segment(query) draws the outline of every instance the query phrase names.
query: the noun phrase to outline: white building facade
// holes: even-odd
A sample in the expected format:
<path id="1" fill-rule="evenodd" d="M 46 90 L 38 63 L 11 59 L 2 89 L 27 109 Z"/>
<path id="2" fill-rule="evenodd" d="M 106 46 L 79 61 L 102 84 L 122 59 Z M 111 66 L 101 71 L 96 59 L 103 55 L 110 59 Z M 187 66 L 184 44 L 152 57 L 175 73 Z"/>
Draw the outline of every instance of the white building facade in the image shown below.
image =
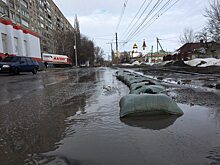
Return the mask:
<path id="1" fill-rule="evenodd" d="M 18 25 L 15 25 L 11 22 L 13 21 L 2 19 L 0 17 L 0 54 L 1 58 L 4 58 L 5 57 L 5 53 L 7 53 L 10 55 L 18 56 L 22 56 L 31 57 L 38 61 L 42 61 L 41 60 L 40 39 L 39 39 L 38 35 L 33 32 L 29 30 L 25 29 Z"/>

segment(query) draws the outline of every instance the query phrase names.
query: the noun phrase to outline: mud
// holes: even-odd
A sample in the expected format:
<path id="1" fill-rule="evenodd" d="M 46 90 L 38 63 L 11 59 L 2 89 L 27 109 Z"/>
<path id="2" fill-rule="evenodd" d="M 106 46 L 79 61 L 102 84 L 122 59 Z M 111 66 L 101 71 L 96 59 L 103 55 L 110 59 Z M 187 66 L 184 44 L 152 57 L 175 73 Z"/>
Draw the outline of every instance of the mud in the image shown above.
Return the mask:
<path id="1" fill-rule="evenodd" d="M 167 77 L 161 74 L 166 79 L 171 78 L 171 83 L 163 82 L 170 91 L 169 94 L 175 99 L 184 112 L 184 115 L 178 118 L 171 116 L 167 116 L 119 119 L 119 99 L 129 92 L 128 88 L 114 77 L 115 69 L 103 68 L 93 69 L 89 68 L 84 70 L 70 70 L 64 73 L 60 72 L 45 75 L 41 74 L 37 77 L 35 81 L 29 81 L 29 92 L 22 94 L 21 97 L 12 101 L 11 98 L 24 89 L 20 89 L 13 87 L 19 91 L 10 93 L 6 91 L 13 86 L 5 85 L 4 92 L 10 103 L 1 102 L 0 117 L 0 164 L 9 165 L 18 165 L 22 164 L 29 165 L 35 164 L 46 165 L 56 164 L 67 165 L 104 165 L 121 164 L 119 165 L 174 164 L 182 165 L 189 164 L 220 164 L 220 115 L 216 103 L 209 101 L 205 99 L 199 103 L 196 101 L 195 95 L 203 97 L 200 92 L 204 92 L 212 93 L 209 100 L 213 97 L 219 98 L 218 91 L 205 87 L 199 85 L 197 88 L 189 84 L 178 84 L 174 76 Z M 15 84 L 21 78 L 13 77 L 7 84 L 14 80 Z M 60 75 L 64 75 L 61 81 L 58 81 Z M 9 81 L 4 76 L 4 82 Z M 149 76 L 154 77 L 158 75 L 151 75 L 149 72 Z M 27 74 L 26 78 L 31 79 Z M 195 90 L 190 93 L 191 89 Z"/>
<path id="2" fill-rule="evenodd" d="M 161 81 L 168 89 L 169 92 L 170 90 L 170 95 L 172 95 L 174 100 L 180 103 L 182 103 L 190 105 L 197 105 L 204 106 L 220 110 L 220 102 L 217 100 L 220 100 L 220 90 L 216 89 L 215 86 L 220 83 L 220 80 L 218 75 L 213 74 L 209 75 L 199 74 L 193 75 L 195 74 L 177 73 L 161 70 L 149 70 L 141 69 L 139 71 L 145 74 Z"/>

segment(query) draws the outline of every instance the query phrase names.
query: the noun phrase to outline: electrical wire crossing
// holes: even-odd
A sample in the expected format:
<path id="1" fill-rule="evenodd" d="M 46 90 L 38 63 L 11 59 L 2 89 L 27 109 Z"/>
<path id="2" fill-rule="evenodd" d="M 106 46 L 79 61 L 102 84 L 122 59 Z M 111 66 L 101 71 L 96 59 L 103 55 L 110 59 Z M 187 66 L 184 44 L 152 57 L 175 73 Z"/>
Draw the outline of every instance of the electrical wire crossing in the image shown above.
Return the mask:
<path id="1" fill-rule="evenodd" d="M 117 24 L 115 32 L 117 32 L 121 23 L 123 16 L 124 16 L 125 10 L 127 6 L 128 0 L 125 0 L 125 1 L 122 8 L 121 14 L 119 18 L 119 20 Z"/>
<path id="2" fill-rule="evenodd" d="M 129 29 L 133 29 L 131 28 L 137 23 L 147 9 L 152 1 L 153 0 L 150 0 L 147 6 L 147 8 L 146 6 L 144 10 L 141 14 L 141 15 L 137 20 L 136 19 L 139 14 L 144 6 L 147 0 L 144 0 L 140 7 L 138 11 L 128 26 L 128 27 L 124 32 L 121 37 L 124 37 L 126 33 L 127 33 Z M 133 24 L 134 21 L 136 20 L 137 21 Z M 132 25 L 132 24 L 134 25 L 132 27 L 130 26 Z"/>
<path id="3" fill-rule="evenodd" d="M 145 17 L 140 21 L 139 20 L 135 22 L 135 23 L 131 28 L 127 27 L 130 29 L 125 38 L 126 43 L 127 43 L 135 37 L 141 34 L 142 33 L 153 24 L 157 20 L 169 10 L 176 4 L 181 0 L 168 0 L 164 2 L 164 0 L 157 0 L 157 1 L 152 7 Z M 141 7 L 138 11 L 137 13 L 139 13 L 139 10 L 141 10 Z M 141 15 L 139 18 L 140 18 L 143 16 Z M 139 25 L 136 25 L 137 24 Z"/>
<path id="4" fill-rule="evenodd" d="M 159 6 L 163 1 L 164 0 L 157 0 L 157 1 L 154 5 L 153 7 L 148 13 L 145 17 L 133 32 L 130 33 L 127 38 L 129 38 L 137 32 L 142 26 L 146 21 L 152 14 Z"/>
<path id="5" fill-rule="evenodd" d="M 146 29 L 145 28 L 151 21 L 155 19 L 156 20 L 161 16 L 161 12 L 163 12 L 170 3 L 172 0 L 168 0 L 154 15 L 146 22 L 143 24 L 142 23 L 142 27 L 141 27 L 134 33 L 130 36 L 132 38 L 136 35 L 140 33 L 142 31 L 144 30 L 142 29 Z"/>

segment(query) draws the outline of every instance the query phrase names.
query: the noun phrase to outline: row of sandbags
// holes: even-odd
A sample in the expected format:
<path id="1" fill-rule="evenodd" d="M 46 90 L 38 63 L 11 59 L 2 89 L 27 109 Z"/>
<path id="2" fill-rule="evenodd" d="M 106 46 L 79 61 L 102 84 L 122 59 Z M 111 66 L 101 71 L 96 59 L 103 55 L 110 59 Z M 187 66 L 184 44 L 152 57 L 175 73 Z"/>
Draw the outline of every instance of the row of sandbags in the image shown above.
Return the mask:
<path id="1" fill-rule="evenodd" d="M 160 84 L 160 83 L 155 80 L 136 73 L 124 70 L 121 70 L 116 72 L 116 76 L 119 80 L 123 82 L 130 88 L 130 92 L 129 95 L 122 97 L 119 104 L 120 104 L 120 117 L 144 115 L 160 115 L 164 114 L 181 115 L 183 114 L 183 112 L 173 100 L 167 95 L 166 88 Z"/>

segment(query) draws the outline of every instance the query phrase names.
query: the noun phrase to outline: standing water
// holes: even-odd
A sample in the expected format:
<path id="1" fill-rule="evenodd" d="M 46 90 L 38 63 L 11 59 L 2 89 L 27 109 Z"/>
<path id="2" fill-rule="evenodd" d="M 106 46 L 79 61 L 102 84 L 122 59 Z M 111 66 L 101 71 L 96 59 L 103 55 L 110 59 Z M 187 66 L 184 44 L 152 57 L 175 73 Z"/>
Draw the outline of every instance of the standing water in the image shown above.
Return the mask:
<path id="1" fill-rule="evenodd" d="M 203 107 L 179 104 L 185 114 L 178 118 L 172 116 L 132 118 L 122 119 L 119 118 L 119 102 L 120 98 L 127 94 L 129 90 L 124 84 L 116 80 L 114 76 L 115 70 L 102 68 L 98 70 L 92 79 L 79 79 L 76 85 L 83 85 L 90 82 L 91 88 L 85 88 L 88 90 L 83 94 L 67 101 L 64 106 L 57 107 L 58 110 L 53 112 L 52 117 L 48 119 L 48 125 L 52 124 L 51 128 L 46 129 L 43 124 L 39 131 L 43 131 L 48 136 L 43 139 L 45 145 L 50 140 L 50 144 L 42 146 L 36 142 L 34 146 L 37 151 L 33 152 L 29 151 L 28 157 L 25 161 L 26 165 L 34 164 L 53 165 L 51 164 L 78 165 L 123 165 L 170 164 L 176 165 L 185 164 L 220 164 L 220 115 L 214 110 Z M 64 109 L 66 114 L 59 112 Z"/>

